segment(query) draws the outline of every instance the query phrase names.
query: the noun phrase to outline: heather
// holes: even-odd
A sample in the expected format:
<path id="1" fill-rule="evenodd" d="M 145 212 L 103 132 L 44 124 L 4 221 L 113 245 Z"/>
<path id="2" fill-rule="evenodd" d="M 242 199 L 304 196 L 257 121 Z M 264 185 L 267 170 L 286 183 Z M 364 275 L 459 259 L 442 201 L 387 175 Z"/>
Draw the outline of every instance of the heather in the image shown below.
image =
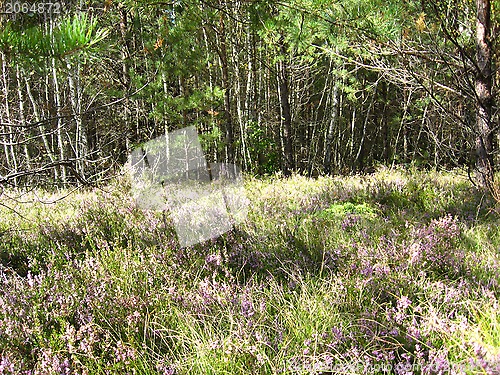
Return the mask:
<path id="1" fill-rule="evenodd" d="M 498 314 L 500 242 L 498 208 L 493 200 L 476 190 L 462 172 L 429 172 L 381 169 L 372 175 L 310 178 L 300 176 L 259 178 L 245 176 L 245 187 L 251 203 L 247 220 L 217 239 L 180 249 L 168 213 L 142 210 L 135 204 L 126 178 L 104 187 L 75 192 L 5 191 L 1 197 L 0 234 L 0 374 L 417 374 L 500 374 L 500 318 Z"/>

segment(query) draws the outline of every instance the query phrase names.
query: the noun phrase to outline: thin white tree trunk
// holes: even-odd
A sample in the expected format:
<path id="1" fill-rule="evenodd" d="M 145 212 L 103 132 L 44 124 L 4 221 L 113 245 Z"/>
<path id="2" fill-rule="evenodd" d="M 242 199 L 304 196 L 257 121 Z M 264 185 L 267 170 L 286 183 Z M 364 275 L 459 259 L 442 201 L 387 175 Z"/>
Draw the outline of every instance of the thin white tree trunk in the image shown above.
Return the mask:
<path id="1" fill-rule="evenodd" d="M 8 124 L 10 124 L 10 120 L 8 117 L 7 113 L 8 104 L 8 100 L 4 103 L 6 108 L 4 111 L 0 111 L 1 120 L 5 125 L 2 126 L 2 130 L 3 136 L 2 142 L 4 150 L 5 158 L 5 168 L 9 170 L 11 169 L 11 164 L 12 164 L 10 156 L 10 150 L 8 144 L 9 142 L 8 135 L 10 131 Z M 4 86 L 6 80 L 2 73 L 2 85 Z M 4 62 L 4 55 L 2 52 L 0 55 Z M 4 87 L 3 88 L 3 93 L 7 92 Z M 6 100 L 8 96 L 4 95 Z M 5 119 L 4 117 L 5 114 Z"/>
<path id="2" fill-rule="evenodd" d="M 242 151 L 244 166 L 247 167 L 246 146 L 246 140 L 245 136 L 246 132 L 245 125 L 246 119 L 244 114 L 246 110 L 244 102 L 243 97 L 241 78 L 242 74 L 240 74 L 240 60 L 238 55 L 238 51 L 234 48 L 232 48 L 231 51 L 234 69 L 235 69 L 235 89 L 234 96 L 236 103 L 236 110 L 239 128 L 240 128 L 240 132 Z"/>
<path id="3" fill-rule="evenodd" d="M 16 65 L 16 79 L 18 99 L 19 114 L 19 118 L 21 123 L 21 129 L 20 133 L 22 136 L 21 142 L 27 168 L 30 169 L 31 167 L 31 158 L 29 154 L 28 145 L 26 137 L 26 129 L 23 127 L 26 126 L 25 109 L 25 104 L 24 97 L 22 89 L 22 80 L 19 65 Z"/>
<path id="4" fill-rule="evenodd" d="M 29 81 L 26 75 L 25 77 L 26 91 L 32 107 L 33 112 L 35 119 L 35 121 L 39 123 L 41 120 L 40 111 L 38 107 L 37 103 L 33 95 Z M 52 163 L 55 162 L 55 157 L 49 143 L 47 136 L 47 132 L 44 126 L 41 123 L 38 127 L 40 132 L 40 136 L 42 139 L 44 145 L 45 151 Z M 57 180 L 57 171 L 58 170 L 54 169 L 55 177 Z"/>
<path id="5" fill-rule="evenodd" d="M 59 157 L 61 161 L 65 160 L 65 149 L 64 145 L 62 128 L 61 97 L 59 84 L 57 74 L 56 63 L 54 57 L 51 62 L 52 76 L 53 83 L 54 89 L 54 99 L 56 110 L 56 128 L 57 140 L 59 151 Z M 61 182 L 66 183 L 66 169 L 65 165 L 61 165 Z"/>
<path id="6" fill-rule="evenodd" d="M 68 59 L 66 62 L 68 70 L 68 80 L 72 112 L 76 126 L 75 137 L 75 154 L 77 161 L 76 167 L 78 172 L 82 175 L 85 175 L 87 151 L 88 151 L 88 144 L 86 128 L 81 115 L 81 97 L 79 81 L 79 64 L 77 61 L 74 67 Z"/>
<path id="7" fill-rule="evenodd" d="M 8 135 L 6 155 L 10 155 L 10 161 L 9 170 L 14 173 L 18 173 L 18 164 L 16 152 L 14 147 L 15 143 L 14 136 L 15 128 L 11 126 L 12 124 L 12 118 L 10 110 L 9 97 L 9 91 L 8 68 L 5 54 L 2 53 L 2 76 L 4 92 L 5 106 L 5 114 L 7 122 L 9 126 L 7 130 Z M 17 185 L 17 179 L 14 179 L 13 182 L 16 187 Z"/>

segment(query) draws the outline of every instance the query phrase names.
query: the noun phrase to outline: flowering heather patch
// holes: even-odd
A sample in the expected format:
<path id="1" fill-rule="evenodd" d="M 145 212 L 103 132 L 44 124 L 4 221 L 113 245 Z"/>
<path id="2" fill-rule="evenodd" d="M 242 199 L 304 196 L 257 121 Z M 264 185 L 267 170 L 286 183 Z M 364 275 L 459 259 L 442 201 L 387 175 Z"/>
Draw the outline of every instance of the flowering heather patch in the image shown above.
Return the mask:
<path id="1" fill-rule="evenodd" d="M 343 374 L 500 374 L 499 263 L 500 231 L 493 207 L 457 173 L 426 173 L 382 170 L 370 176 L 309 179 L 300 176 L 264 180 L 248 179 L 246 187 L 251 204 L 247 221 L 218 238 L 181 250 L 168 212 L 143 211 L 136 206 L 125 183 L 76 194 L 51 204 L 38 202 L 33 192 L 22 196 L 23 204 L 4 197 L 4 203 L 17 211 L 0 208 L 0 228 L 4 228 L 0 250 L 0 374 Z M 58 199 L 59 195 L 37 192 L 46 202 Z"/>

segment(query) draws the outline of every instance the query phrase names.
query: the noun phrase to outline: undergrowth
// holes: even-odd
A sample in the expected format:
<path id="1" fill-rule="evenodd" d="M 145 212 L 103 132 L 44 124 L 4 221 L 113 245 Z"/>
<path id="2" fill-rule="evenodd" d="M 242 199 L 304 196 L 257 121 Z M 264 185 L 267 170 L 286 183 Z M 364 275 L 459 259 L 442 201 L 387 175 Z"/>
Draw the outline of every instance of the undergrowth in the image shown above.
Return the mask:
<path id="1" fill-rule="evenodd" d="M 460 173 L 379 170 L 374 175 L 310 179 L 303 177 L 257 179 L 248 176 L 244 185 L 251 204 L 247 220 L 220 237 L 188 248 L 180 248 L 168 213 L 140 210 L 123 181 L 92 191 L 74 193 L 58 201 L 63 194 L 7 192 L 3 195 L 0 222 L 0 374 L 461 374 L 500 374 L 500 326 L 498 317 L 500 237 L 495 202 L 474 189 Z"/>

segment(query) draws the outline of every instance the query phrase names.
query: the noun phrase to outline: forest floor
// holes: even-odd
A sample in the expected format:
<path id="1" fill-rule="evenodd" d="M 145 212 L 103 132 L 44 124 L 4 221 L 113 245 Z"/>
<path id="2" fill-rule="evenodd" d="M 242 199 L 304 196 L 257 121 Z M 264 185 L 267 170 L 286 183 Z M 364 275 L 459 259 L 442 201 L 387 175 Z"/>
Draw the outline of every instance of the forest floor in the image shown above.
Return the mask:
<path id="1" fill-rule="evenodd" d="M 245 187 L 251 203 L 247 221 L 217 239 L 182 249 L 178 245 L 173 227 L 162 213 L 138 209 L 127 184 L 120 181 L 99 190 L 72 193 L 62 200 L 63 193 L 28 192 L 17 202 L 7 198 L 14 192 L 5 192 L 0 198 L 4 207 L 0 207 L 0 374 L 500 374 L 500 233 L 498 206 L 480 193 L 458 172 L 425 172 L 381 169 L 373 175 L 311 179 L 300 177 L 245 178 Z"/>

